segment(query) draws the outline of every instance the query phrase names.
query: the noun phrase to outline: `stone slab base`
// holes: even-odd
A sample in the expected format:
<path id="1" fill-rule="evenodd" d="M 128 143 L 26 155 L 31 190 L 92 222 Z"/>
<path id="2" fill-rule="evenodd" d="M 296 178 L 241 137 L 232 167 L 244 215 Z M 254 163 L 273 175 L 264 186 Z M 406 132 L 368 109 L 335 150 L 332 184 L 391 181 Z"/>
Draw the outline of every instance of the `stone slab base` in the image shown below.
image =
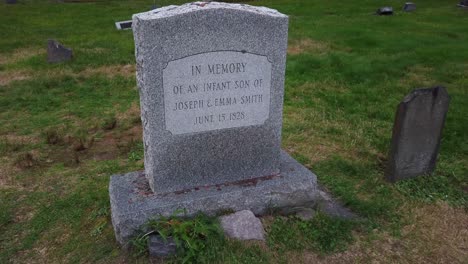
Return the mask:
<path id="1" fill-rule="evenodd" d="M 310 171 L 291 157 L 286 152 L 282 151 L 281 156 L 281 171 L 279 175 L 273 175 L 247 180 L 210 186 L 203 186 L 175 192 L 160 194 L 154 194 L 151 190 L 143 172 L 133 172 L 121 175 L 115 175 L 111 176 L 109 188 L 111 207 L 111 215 L 117 241 L 125 248 L 129 248 L 128 241 L 135 235 L 137 230 L 151 218 L 156 218 L 160 215 L 169 216 L 179 209 L 185 209 L 188 217 L 192 216 L 199 212 L 203 212 L 209 215 L 214 215 L 228 211 L 250 210 L 257 215 L 265 214 L 270 210 L 291 207 L 313 207 L 320 197 L 318 189 L 316 176 Z"/>

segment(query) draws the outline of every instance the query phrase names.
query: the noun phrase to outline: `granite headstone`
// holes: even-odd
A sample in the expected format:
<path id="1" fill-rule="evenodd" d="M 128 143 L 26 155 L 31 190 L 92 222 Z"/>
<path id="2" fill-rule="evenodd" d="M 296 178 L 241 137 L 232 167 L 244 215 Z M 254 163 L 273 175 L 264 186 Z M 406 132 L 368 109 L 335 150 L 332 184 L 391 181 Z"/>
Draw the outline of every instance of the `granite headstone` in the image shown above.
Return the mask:
<path id="1" fill-rule="evenodd" d="M 147 219 L 159 215 L 169 215 L 177 209 L 184 208 L 189 216 L 201 211 L 211 215 L 226 210 L 238 211 L 247 209 L 257 214 L 265 213 L 269 207 L 285 207 L 300 204 L 310 204 L 316 200 L 316 176 L 280 149 L 288 23 L 288 16 L 268 8 L 237 4 L 210 2 L 197 2 L 176 6 L 169 6 L 133 16 L 133 28 L 136 50 L 137 73 L 143 129 L 145 171 L 112 176 L 109 189 L 111 198 L 112 220 L 118 241 L 123 245 Z"/>
<path id="2" fill-rule="evenodd" d="M 393 15 L 393 8 L 391 7 L 382 7 L 380 8 L 376 11 L 377 16 L 378 15 Z"/>
<path id="3" fill-rule="evenodd" d="M 120 30 L 127 30 L 132 28 L 132 20 L 129 20 L 125 21 L 120 21 L 115 23 L 117 29 Z"/>
<path id="4" fill-rule="evenodd" d="M 460 0 L 459 4 L 458 5 L 459 7 L 463 7 L 464 8 L 468 7 L 468 0 Z"/>
<path id="5" fill-rule="evenodd" d="M 416 10 L 416 5 L 414 3 L 410 2 L 406 2 L 403 8 L 404 11 L 407 12 L 411 12 L 415 10 Z"/>
<path id="6" fill-rule="evenodd" d="M 72 59 L 73 55 L 73 53 L 71 49 L 65 47 L 57 41 L 55 40 L 50 39 L 49 41 L 48 39 L 47 54 L 47 62 L 50 63 L 56 63 L 68 61 Z"/>
<path id="7" fill-rule="evenodd" d="M 435 87 L 433 88 L 413 90 L 410 94 L 405 97 L 398 107 L 394 124 L 391 147 L 386 172 L 386 179 L 392 182 L 425 174 L 431 173 L 435 169 L 438 152 L 447 111 L 449 106 L 450 98 L 444 87 Z"/>
<path id="8" fill-rule="evenodd" d="M 144 134 L 145 156 L 145 171 L 152 190 L 157 193 L 163 193 L 196 187 L 256 178 L 260 175 L 271 176 L 279 174 L 284 78 L 287 41 L 288 17 L 266 8 L 256 8 L 243 5 L 233 6 L 227 4 L 202 2 L 189 4 L 178 7 L 171 7 L 134 15 L 134 29 L 137 64 L 137 77 L 139 86 Z"/>

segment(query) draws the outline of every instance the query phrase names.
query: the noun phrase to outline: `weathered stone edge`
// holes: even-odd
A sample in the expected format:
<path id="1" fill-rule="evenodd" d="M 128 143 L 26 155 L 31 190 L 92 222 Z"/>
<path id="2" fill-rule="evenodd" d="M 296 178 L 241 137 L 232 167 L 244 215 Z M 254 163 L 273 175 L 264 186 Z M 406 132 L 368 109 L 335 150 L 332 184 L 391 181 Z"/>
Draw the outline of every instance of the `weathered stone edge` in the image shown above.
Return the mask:
<path id="1" fill-rule="evenodd" d="M 189 13 L 203 10 L 218 9 L 225 9 L 236 10 L 255 13 L 265 15 L 283 17 L 287 17 L 287 15 L 281 13 L 274 9 L 269 8 L 265 7 L 254 6 L 243 4 L 224 3 L 216 2 L 194 2 L 188 3 L 178 6 L 179 5 L 172 5 L 163 7 L 153 10 L 145 12 L 134 14 L 132 18 L 142 20 L 149 20 L 161 18 L 166 18 Z"/>

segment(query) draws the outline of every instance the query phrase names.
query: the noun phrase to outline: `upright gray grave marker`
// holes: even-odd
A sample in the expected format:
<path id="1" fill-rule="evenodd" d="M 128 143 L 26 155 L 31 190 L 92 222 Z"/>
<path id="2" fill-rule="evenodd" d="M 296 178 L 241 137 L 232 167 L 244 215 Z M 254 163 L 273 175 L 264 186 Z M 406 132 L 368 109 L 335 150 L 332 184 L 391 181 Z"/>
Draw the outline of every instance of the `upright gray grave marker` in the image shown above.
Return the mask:
<path id="1" fill-rule="evenodd" d="M 468 6 L 468 0 L 460 0 L 459 4 L 457 5 L 460 7 L 467 8 Z"/>
<path id="2" fill-rule="evenodd" d="M 406 2 L 403 8 L 403 10 L 407 12 L 411 12 L 415 10 L 416 10 L 416 5 L 414 3 L 410 2 Z"/>
<path id="3" fill-rule="evenodd" d="M 157 193 L 162 193 L 200 186 L 217 184 L 279 174 L 279 166 L 285 62 L 286 58 L 288 17 L 270 9 L 238 5 L 231 5 L 211 2 L 189 4 L 178 7 L 171 6 L 133 16 L 137 63 L 137 76 L 140 89 L 145 149 L 145 171 L 152 190 Z"/>
<path id="4" fill-rule="evenodd" d="M 118 241 L 124 244 L 137 228 L 149 218 L 159 214 L 168 215 L 180 208 L 186 209 L 189 216 L 201 211 L 210 214 L 229 209 L 236 211 L 247 209 L 261 215 L 270 207 L 284 207 L 308 204 L 316 200 L 316 176 L 280 149 L 288 23 L 288 17 L 272 9 L 244 5 L 209 2 L 198 2 L 179 6 L 170 6 L 132 16 L 135 41 L 137 65 L 137 81 L 139 86 L 145 153 L 145 171 L 111 177 L 110 190 L 113 223 Z"/>
<path id="5" fill-rule="evenodd" d="M 72 59 L 73 57 L 73 53 L 72 49 L 65 47 L 57 41 L 52 39 L 48 39 L 47 52 L 47 62 L 50 63 L 58 63 L 68 61 Z"/>
<path id="6" fill-rule="evenodd" d="M 398 180 L 409 178 L 424 174 L 431 173 L 435 168 L 443 128 L 450 99 L 445 87 L 435 87 L 427 89 L 417 89 L 413 91 L 405 97 L 398 107 L 394 124 L 391 148 L 386 173 L 386 177 L 389 181 L 394 182 Z"/>

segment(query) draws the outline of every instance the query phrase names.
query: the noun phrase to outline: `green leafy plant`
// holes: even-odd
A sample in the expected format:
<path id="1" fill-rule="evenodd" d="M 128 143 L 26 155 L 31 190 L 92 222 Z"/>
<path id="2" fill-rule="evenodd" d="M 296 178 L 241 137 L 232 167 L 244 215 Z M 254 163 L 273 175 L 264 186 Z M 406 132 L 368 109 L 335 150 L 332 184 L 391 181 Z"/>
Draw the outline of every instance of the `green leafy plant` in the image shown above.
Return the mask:
<path id="1" fill-rule="evenodd" d="M 0 155 L 5 155 L 10 153 L 11 152 L 19 151 L 20 150 L 24 148 L 24 144 L 21 142 L 9 140 L 6 138 L 0 138 Z"/>
<path id="2" fill-rule="evenodd" d="M 180 211 L 177 211 L 169 217 L 160 216 L 159 218 L 149 220 L 144 229 L 149 231 L 141 234 L 131 241 L 137 254 L 142 254 L 146 252 L 147 243 L 149 235 L 156 233 L 166 240 L 169 238 L 173 239 L 177 246 L 177 254 L 183 263 L 189 263 L 196 262 L 197 258 L 202 255 L 200 253 L 207 249 L 208 245 L 214 240 L 223 240 L 223 235 L 220 226 L 216 219 L 200 213 L 191 219 L 184 219 L 184 217 L 180 215 Z"/>
<path id="3" fill-rule="evenodd" d="M 128 146 L 130 150 L 128 154 L 128 159 L 131 161 L 138 161 L 142 159 L 143 159 L 144 146 L 142 141 L 131 141 Z"/>
<path id="4" fill-rule="evenodd" d="M 91 231 L 90 235 L 93 237 L 97 237 L 101 235 L 103 231 L 107 224 L 107 221 L 103 221 L 101 222 L 95 226 L 95 228 Z"/>

